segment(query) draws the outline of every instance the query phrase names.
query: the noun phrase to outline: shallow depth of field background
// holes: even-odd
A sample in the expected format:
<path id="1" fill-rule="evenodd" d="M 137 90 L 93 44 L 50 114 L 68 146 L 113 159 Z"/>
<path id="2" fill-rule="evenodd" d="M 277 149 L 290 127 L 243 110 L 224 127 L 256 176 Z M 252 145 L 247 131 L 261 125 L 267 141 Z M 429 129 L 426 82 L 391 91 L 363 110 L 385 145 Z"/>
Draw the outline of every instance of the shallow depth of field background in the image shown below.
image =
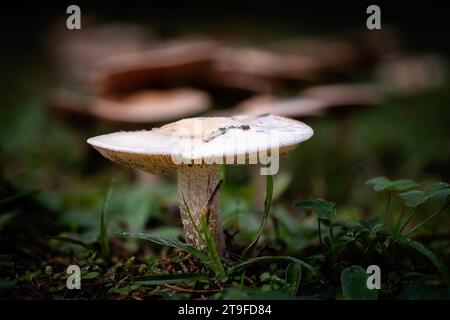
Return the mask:
<path id="1" fill-rule="evenodd" d="M 54 115 L 48 108 L 49 97 L 53 89 L 63 84 L 64 65 L 57 64 L 50 50 L 59 44 L 51 41 L 51 34 L 65 31 L 65 5 L 51 7 L 15 8 L 2 13 L 2 48 L 0 64 L 2 70 L 0 108 L 0 216 L 8 214 L 0 226 L 0 255 L 14 255 L 16 272 L 30 277 L 37 270 L 44 274 L 46 265 L 62 266 L 80 251 L 80 247 L 49 241 L 44 237 L 59 234 L 87 241 L 97 236 L 101 208 L 111 178 L 115 176 L 115 185 L 108 212 L 108 226 L 110 230 L 141 231 L 168 237 L 178 237 L 182 235 L 177 206 L 176 181 L 174 175 L 166 175 L 154 182 L 142 182 L 134 171 L 118 166 L 103 158 L 85 142 L 88 137 L 113 131 L 114 127 L 103 124 L 84 126 Z M 450 182 L 450 93 L 449 88 L 450 72 L 444 14 L 434 6 L 424 2 L 407 8 L 382 6 L 382 26 L 388 25 L 398 31 L 404 53 L 411 55 L 432 54 L 440 57 L 446 79 L 438 85 L 408 93 L 386 95 L 382 103 L 350 113 L 346 123 L 345 142 L 339 139 L 342 129 L 342 119 L 331 114 L 306 122 L 315 130 L 315 135 L 293 152 L 282 158 L 279 174 L 274 177 L 274 196 L 272 212 L 285 237 L 285 246 L 274 249 L 277 253 L 301 256 L 318 243 L 316 218 L 294 208 L 295 203 L 305 199 L 322 198 L 336 203 L 337 213 L 336 219 L 351 222 L 374 217 L 384 210 L 387 198 L 375 192 L 364 182 L 376 176 L 385 176 L 391 179 L 412 179 L 424 186 L 437 181 Z M 258 46 L 278 40 L 343 33 L 348 30 L 365 30 L 365 6 L 342 6 L 338 4 L 299 4 L 271 5 L 254 2 L 244 6 L 223 3 L 154 5 L 139 2 L 132 4 L 80 4 L 82 11 L 82 32 L 95 24 L 115 22 L 135 23 L 148 31 L 149 41 L 195 36 Z M 258 184 L 253 180 L 251 167 L 227 167 L 222 192 L 222 215 L 225 229 L 240 230 L 235 239 L 239 243 L 249 243 L 258 229 L 262 213 L 264 197 L 255 193 Z M 450 218 L 447 212 L 415 235 L 449 264 Z M 159 247 L 143 248 L 143 242 L 124 243 L 113 237 L 112 256 L 146 256 L 149 260 L 167 254 Z M 365 62 L 354 66 L 342 78 L 318 80 L 316 84 L 339 82 L 365 82 L 373 80 L 375 62 Z M 392 224 L 401 210 L 402 200 L 394 196 L 391 205 Z M 420 210 L 415 219 L 420 220 L 435 211 L 436 203 Z M 273 221 L 269 221 L 263 240 L 272 239 Z M 214 101 L 212 110 L 223 108 L 224 102 Z M 1 200 L 16 196 L 17 200 L 3 204 Z M 28 297 L 37 298 L 42 297 L 30 289 Z M 2 275 L 12 276 L 3 264 Z M 28 296 L 22 292 L 17 297 Z"/>

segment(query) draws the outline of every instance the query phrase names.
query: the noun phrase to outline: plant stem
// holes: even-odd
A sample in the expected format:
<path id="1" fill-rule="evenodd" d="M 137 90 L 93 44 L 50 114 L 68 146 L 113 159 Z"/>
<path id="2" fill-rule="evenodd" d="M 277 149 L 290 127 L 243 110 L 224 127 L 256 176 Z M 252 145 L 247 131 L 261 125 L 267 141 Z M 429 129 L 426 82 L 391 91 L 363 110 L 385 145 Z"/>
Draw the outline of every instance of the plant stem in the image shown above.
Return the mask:
<path id="1" fill-rule="evenodd" d="M 321 220 L 322 219 L 318 218 L 318 226 L 319 240 L 321 245 L 323 245 L 322 241 L 321 230 Z"/>
<path id="2" fill-rule="evenodd" d="M 449 201 L 438 211 L 434 214 L 425 220 L 421 223 L 416 226 L 407 233 L 406 236 L 408 236 L 415 231 L 420 228 L 427 223 L 435 218 L 441 213 L 450 205 L 450 201 Z"/>
<path id="3" fill-rule="evenodd" d="M 405 214 L 406 211 L 404 207 L 403 207 L 401 212 L 395 224 L 394 231 L 394 232 L 398 233 L 400 226 L 404 218 Z"/>
<path id="4" fill-rule="evenodd" d="M 385 211 L 383 220 L 387 230 L 388 227 L 389 217 L 389 213 L 391 202 L 392 194 L 390 191 L 388 194 L 387 203 Z"/>
<path id="5" fill-rule="evenodd" d="M 244 250 L 242 253 L 243 258 L 244 257 L 249 257 L 255 248 L 261 236 L 270 213 L 270 209 L 273 195 L 273 179 L 272 175 L 267 175 L 266 178 L 266 197 L 264 203 L 264 214 L 263 219 L 262 221 L 256 237 L 250 245 L 246 248 Z"/>
<path id="6" fill-rule="evenodd" d="M 398 232 L 400 235 L 412 219 L 414 216 L 416 212 L 418 207 L 414 207 L 416 208 L 413 208 L 411 212 L 406 219 L 402 226 L 399 230 Z"/>
<path id="7" fill-rule="evenodd" d="M 275 236 L 275 240 L 278 245 L 281 241 L 280 229 L 278 219 L 274 216 L 272 214 L 271 218 L 274 229 Z"/>

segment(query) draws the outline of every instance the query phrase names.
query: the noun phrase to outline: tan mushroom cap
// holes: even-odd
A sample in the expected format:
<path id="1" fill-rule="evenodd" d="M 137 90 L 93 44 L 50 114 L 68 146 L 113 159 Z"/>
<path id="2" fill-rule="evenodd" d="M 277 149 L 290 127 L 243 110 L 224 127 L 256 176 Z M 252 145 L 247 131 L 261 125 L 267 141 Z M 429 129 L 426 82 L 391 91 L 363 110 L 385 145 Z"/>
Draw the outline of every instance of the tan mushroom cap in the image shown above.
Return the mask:
<path id="1" fill-rule="evenodd" d="M 50 103 L 50 107 L 56 111 L 60 111 L 67 114 L 80 115 L 87 117 L 105 121 L 123 124 L 157 124 L 180 119 L 181 118 L 194 115 L 206 110 L 210 107 L 211 101 L 209 95 L 205 92 L 197 89 L 187 88 L 177 88 L 179 89 L 159 90 L 143 90 L 120 97 L 109 97 L 83 96 L 69 90 L 64 89 L 56 90 L 52 96 Z"/>
<path id="2" fill-rule="evenodd" d="M 285 79 L 300 80 L 309 80 L 316 77 L 321 73 L 347 66 L 358 59 L 358 53 L 354 45 L 346 41 L 329 39 L 298 39 L 274 44 L 266 48 L 248 47 L 235 48 L 229 47 L 219 49 L 215 57 L 214 71 L 221 75 L 229 75 L 225 80 L 230 82 L 232 79 L 231 75 L 235 74 L 237 79 L 236 82 L 241 78 L 245 76 L 256 83 L 263 80 Z M 275 85 L 270 83 L 265 86 L 273 85 Z M 264 88 L 261 84 L 259 87 Z"/>
<path id="3" fill-rule="evenodd" d="M 328 85 L 321 85 L 308 88 L 300 92 L 301 96 L 322 100 L 328 107 L 339 106 L 356 106 L 373 105 L 378 103 L 382 100 L 382 96 L 378 87 L 374 84 L 330 84 Z"/>
<path id="4" fill-rule="evenodd" d="M 202 91 L 194 89 L 180 88 L 182 89 L 164 90 L 144 90 L 128 95 L 124 99 L 116 100 L 103 98 L 99 98 L 90 111 L 92 115 L 102 119 L 120 122 L 139 123 L 155 123 L 168 121 L 201 112 L 207 109 L 211 102 L 208 94 Z"/>
<path id="5" fill-rule="evenodd" d="M 209 66 L 216 47 L 216 43 L 208 40 L 180 40 L 159 44 L 153 48 L 147 50 L 117 55 L 107 58 L 97 64 L 91 74 L 91 79 L 97 91 L 103 94 L 107 94 L 113 92 L 134 90 L 138 87 L 154 83 L 185 83 L 189 80 L 203 78 L 209 69 Z"/>
<path id="6" fill-rule="evenodd" d="M 236 114 L 257 115 L 270 113 L 285 117 L 297 118 L 308 117 L 319 117 L 324 115 L 324 108 L 326 107 L 326 103 L 318 99 L 303 97 L 277 98 L 271 95 L 257 95 L 242 102 L 235 107 L 233 111 Z"/>
<path id="7" fill-rule="evenodd" d="M 184 119 L 149 131 L 117 132 L 90 138 L 87 142 L 97 149 L 101 154 L 114 162 L 127 166 L 141 169 L 152 174 L 157 174 L 174 169 L 178 166 L 221 163 L 232 164 L 249 164 L 250 157 L 261 152 L 285 154 L 313 135 L 313 130 L 302 122 L 274 115 L 252 116 L 239 115 L 231 117 L 204 117 Z M 244 160 L 244 163 L 236 161 L 238 159 Z M 260 164 L 260 157 L 256 159 Z"/>

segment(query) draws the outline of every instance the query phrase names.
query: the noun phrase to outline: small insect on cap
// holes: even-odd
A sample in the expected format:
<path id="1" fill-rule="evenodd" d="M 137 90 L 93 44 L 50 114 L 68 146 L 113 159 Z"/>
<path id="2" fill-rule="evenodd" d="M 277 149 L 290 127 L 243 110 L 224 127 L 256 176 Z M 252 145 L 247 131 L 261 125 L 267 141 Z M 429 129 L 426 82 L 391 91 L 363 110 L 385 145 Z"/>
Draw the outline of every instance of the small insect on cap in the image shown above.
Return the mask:
<path id="1" fill-rule="evenodd" d="M 278 116 L 271 115 L 253 116 L 240 115 L 231 117 L 204 117 L 184 119 L 149 131 L 119 132 L 89 138 L 88 143 L 95 147 L 102 155 L 115 162 L 124 165 L 138 168 L 150 173 L 157 174 L 170 170 L 178 166 L 191 165 L 226 164 L 261 164 L 260 158 L 256 155 L 263 153 L 270 153 L 277 152 L 283 154 L 288 152 L 313 135 L 313 130 L 302 122 Z"/>

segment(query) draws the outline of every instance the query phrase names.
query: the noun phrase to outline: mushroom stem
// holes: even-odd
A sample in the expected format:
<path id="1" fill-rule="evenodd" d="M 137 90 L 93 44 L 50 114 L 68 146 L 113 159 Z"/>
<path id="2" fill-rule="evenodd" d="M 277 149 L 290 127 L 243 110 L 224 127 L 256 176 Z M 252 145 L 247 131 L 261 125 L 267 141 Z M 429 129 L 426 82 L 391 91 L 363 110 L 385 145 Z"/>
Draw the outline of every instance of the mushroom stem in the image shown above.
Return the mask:
<path id="1" fill-rule="evenodd" d="M 212 236 L 215 241 L 219 251 L 223 253 L 225 246 L 220 218 L 220 191 L 211 199 L 215 189 L 220 181 L 220 173 L 218 165 L 194 165 L 192 166 L 181 166 L 177 168 L 178 182 L 178 192 L 180 207 L 180 212 L 186 239 L 187 242 L 198 248 L 204 248 L 204 245 L 196 229 L 201 230 L 201 217 L 207 205 L 208 201 L 212 200 L 209 213 L 208 225 Z M 192 218 L 189 216 L 189 212 Z"/>

